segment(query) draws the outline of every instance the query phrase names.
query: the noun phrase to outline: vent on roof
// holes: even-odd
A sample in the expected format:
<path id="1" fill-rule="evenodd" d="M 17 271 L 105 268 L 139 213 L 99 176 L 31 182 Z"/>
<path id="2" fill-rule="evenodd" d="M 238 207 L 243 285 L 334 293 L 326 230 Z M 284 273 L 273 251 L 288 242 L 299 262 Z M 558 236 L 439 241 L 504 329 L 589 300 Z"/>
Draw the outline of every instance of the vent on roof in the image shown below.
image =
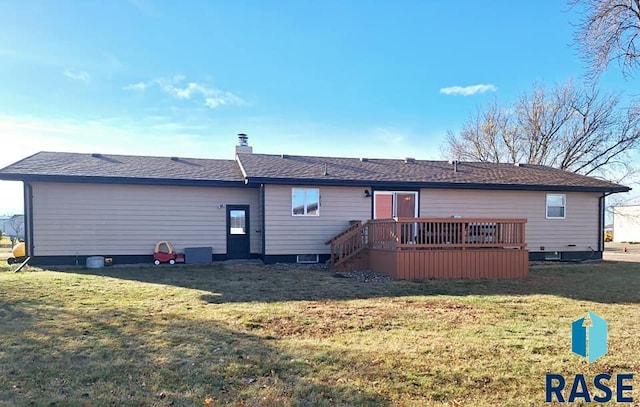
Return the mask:
<path id="1" fill-rule="evenodd" d="M 175 162 L 179 161 L 179 157 L 176 157 L 174 156 L 170 158 L 172 161 L 177 161 Z"/>
<path id="2" fill-rule="evenodd" d="M 525 165 L 525 163 L 515 163 L 514 165 L 517 167 L 524 167 Z"/>
<path id="3" fill-rule="evenodd" d="M 410 157 L 406 157 L 404 160 L 405 163 L 413 163 L 415 162 L 415 158 Z"/>
<path id="4" fill-rule="evenodd" d="M 102 158 L 102 154 L 98 153 L 92 153 L 91 156 L 95 158 Z"/>
<path id="5" fill-rule="evenodd" d="M 458 171 L 458 167 L 459 161 L 455 160 L 452 160 L 448 161 L 448 163 L 453 166 L 453 171 L 456 172 Z"/>
<path id="6" fill-rule="evenodd" d="M 285 159 L 290 157 L 289 156 L 288 154 L 287 154 L 281 154 L 281 158 Z"/>
<path id="7" fill-rule="evenodd" d="M 235 153 L 236 159 L 239 154 L 251 154 L 253 153 L 253 149 L 248 143 L 248 135 L 244 133 L 239 133 L 238 136 L 238 143 L 235 147 Z"/>
<path id="8" fill-rule="evenodd" d="M 328 176 L 328 165 L 326 162 L 324 165 L 324 170 L 323 174 L 324 176 Z"/>
<path id="9" fill-rule="evenodd" d="M 361 162 L 368 162 L 369 160 L 368 158 L 362 157 L 360 159 Z"/>

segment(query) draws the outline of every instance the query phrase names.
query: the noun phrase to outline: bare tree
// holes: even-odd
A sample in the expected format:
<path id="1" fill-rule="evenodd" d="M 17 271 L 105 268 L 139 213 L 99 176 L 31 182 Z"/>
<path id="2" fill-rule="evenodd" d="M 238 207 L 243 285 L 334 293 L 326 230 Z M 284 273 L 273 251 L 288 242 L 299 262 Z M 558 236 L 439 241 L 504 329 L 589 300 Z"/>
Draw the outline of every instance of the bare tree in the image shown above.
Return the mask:
<path id="1" fill-rule="evenodd" d="M 582 19 L 579 23 L 575 36 L 576 45 L 589 65 L 589 72 L 592 77 L 596 77 L 604 71 L 612 61 L 619 61 L 623 74 L 628 75 L 638 67 L 640 54 L 639 44 L 640 26 L 640 0 L 570 0 L 570 4 L 581 8 Z"/>
<path id="2" fill-rule="evenodd" d="M 15 237 L 14 242 L 19 240 L 20 236 L 21 236 L 24 229 L 24 217 L 22 216 L 14 215 L 8 220 L 9 224 L 15 233 Z"/>
<path id="3" fill-rule="evenodd" d="M 602 94 L 595 88 L 578 89 L 570 82 L 548 89 L 542 85 L 535 85 L 531 91 L 524 93 L 512 107 L 502 108 L 495 102 L 469 119 L 458 133 L 449 132 L 443 147 L 445 157 L 463 160 L 478 161 L 542 164 L 582 174 L 620 180 L 619 176 L 634 173 L 634 169 L 630 163 L 629 154 L 640 146 L 640 111 L 637 107 L 627 108 L 620 107 L 620 98 L 614 94 Z"/>
<path id="4" fill-rule="evenodd" d="M 511 160 L 518 161 L 523 153 L 517 149 L 518 143 L 514 142 L 516 134 L 510 122 L 511 118 L 499 106 L 495 100 L 483 111 L 477 110 L 475 116 L 470 116 L 458 135 L 450 131 L 448 133 L 446 151 L 451 155 L 461 160 L 478 161 L 503 162 Z"/>
<path id="5" fill-rule="evenodd" d="M 571 118 L 571 109 L 572 101 L 575 97 L 575 89 L 570 81 L 566 85 L 553 89 L 549 92 L 541 85 L 535 84 L 531 93 L 524 93 L 515 105 L 517 132 L 520 136 L 519 142 L 525 153 L 525 160 L 529 163 L 557 166 L 558 156 L 560 152 L 557 143 L 559 134 Z"/>

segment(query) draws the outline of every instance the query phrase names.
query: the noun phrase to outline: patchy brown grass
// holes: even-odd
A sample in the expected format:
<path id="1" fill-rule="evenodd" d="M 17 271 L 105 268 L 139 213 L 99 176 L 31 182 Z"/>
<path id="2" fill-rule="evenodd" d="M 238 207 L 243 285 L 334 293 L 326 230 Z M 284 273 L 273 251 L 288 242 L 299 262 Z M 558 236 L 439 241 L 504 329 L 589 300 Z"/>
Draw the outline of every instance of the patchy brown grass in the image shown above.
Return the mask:
<path id="1" fill-rule="evenodd" d="M 544 401 L 544 377 L 546 372 L 592 377 L 599 372 L 639 374 L 640 358 L 637 352 L 637 317 L 640 313 L 640 263 L 602 263 L 577 265 L 547 265 L 533 268 L 529 279 L 514 281 L 446 281 L 367 283 L 334 277 L 332 272 L 320 269 L 246 265 L 195 267 L 113 267 L 100 270 L 68 269 L 53 271 L 32 269 L 23 273 L 0 272 L 0 405 L 93 405 L 185 406 L 202 405 L 208 397 L 217 405 L 279 406 L 336 405 L 480 405 L 541 405 Z M 590 365 L 570 352 L 570 322 L 591 310 L 605 317 L 609 324 L 609 354 Z M 640 400 L 640 385 L 634 383 L 634 398 Z"/>
<path id="2" fill-rule="evenodd" d="M 395 319 L 398 314 L 416 320 L 421 319 L 421 327 L 415 324 L 416 330 L 431 325 L 456 326 L 460 327 L 477 323 L 480 319 L 478 315 L 485 312 L 480 308 L 447 301 L 425 301 L 393 298 L 381 300 L 368 300 L 365 305 L 358 302 L 344 303 L 333 301 L 314 301 L 299 309 L 295 316 L 289 313 L 275 314 L 270 312 L 249 317 L 244 324 L 248 329 L 261 331 L 265 334 L 280 337 L 328 338 L 338 333 L 347 334 L 381 329 L 388 331 L 393 329 L 400 325 Z"/>

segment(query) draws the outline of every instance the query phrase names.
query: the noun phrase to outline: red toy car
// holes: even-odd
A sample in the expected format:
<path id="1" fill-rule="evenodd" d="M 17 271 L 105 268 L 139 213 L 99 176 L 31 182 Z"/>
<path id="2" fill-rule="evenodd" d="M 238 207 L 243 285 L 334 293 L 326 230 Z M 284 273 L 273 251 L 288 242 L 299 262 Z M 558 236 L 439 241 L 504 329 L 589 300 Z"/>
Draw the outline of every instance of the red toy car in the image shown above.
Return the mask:
<path id="1" fill-rule="evenodd" d="M 162 263 L 168 263 L 172 265 L 178 262 L 184 263 L 185 258 L 183 253 L 176 253 L 173 248 L 171 244 L 167 241 L 162 241 L 157 243 L 155 248 L 153 257 L 155 265 L 159 265 Z"/>

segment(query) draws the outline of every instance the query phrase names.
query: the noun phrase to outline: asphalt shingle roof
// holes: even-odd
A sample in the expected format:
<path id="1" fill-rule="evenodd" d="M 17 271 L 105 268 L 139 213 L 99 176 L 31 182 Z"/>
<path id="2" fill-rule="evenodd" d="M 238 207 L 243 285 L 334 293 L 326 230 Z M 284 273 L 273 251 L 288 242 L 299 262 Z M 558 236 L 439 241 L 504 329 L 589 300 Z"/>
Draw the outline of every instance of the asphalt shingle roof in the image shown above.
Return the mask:
<path id="1" fill-rule="evenodd" d="M 571 189 L 620 192 L 629 190 L 625 186 L 544 166 L 527 164 L 522 165 L 468 162 L 458 162 L 456 171 L 451 163 L 444 161 L 433 161 L 417 160 L 410 162 L 403 160 L 297 156 L 258 154 L 239 154 L 240 166 L 235 160 L 203 159 L 89 154 L 46 152 L 40 152 L 0 170 L 0 179 L 33 179 L 84 180 L 88 182 L 100 179 L 128 182 L 160 181 L 164 183 L 223 183 L 230 182 L 255 184 L 260 183 L 303 183 L 331 185 L 354 184 L 366 186 L 375 184 L 428 186 L 459 187 L 492 187 L 510 189 L 548 188 L 557 190 L 562 188 Z"/>
<path id="2" fill-rule="evenodd" d="M 453 165 L 446 161 L 434 161 L 416 160 L 410 163 L 403 160 L 346 158 L 252 154 L 242 154 L 239 159 L 247 178 L 251 181 L 258 182 L 262 179 L 280 179 L 330 181 L 396 182 L 401 183 L 475 185 L 485 184 L 507 186 L 561 186 L 610 190 L 627 190 L 627 187 L 606 181 L 540 165 L 523 165 L 470 162 L 458 162 L 456 172 Z"/>
<path id="3" fill-rule="evenodd" d="M 40 152 L 0 170 L 0 177 L 13 178 L 20 176 L 96 177 L 133 179 L 177 180 L 202 181 L 243 182 L 243 176 L 235 160 L 220 160 L 181 158 L 137 156 L 113 155 L 99 155 L 72 153 L 46 152 Z"/>

